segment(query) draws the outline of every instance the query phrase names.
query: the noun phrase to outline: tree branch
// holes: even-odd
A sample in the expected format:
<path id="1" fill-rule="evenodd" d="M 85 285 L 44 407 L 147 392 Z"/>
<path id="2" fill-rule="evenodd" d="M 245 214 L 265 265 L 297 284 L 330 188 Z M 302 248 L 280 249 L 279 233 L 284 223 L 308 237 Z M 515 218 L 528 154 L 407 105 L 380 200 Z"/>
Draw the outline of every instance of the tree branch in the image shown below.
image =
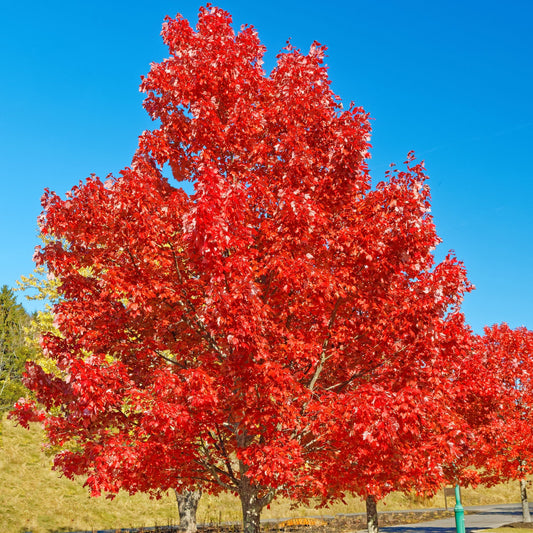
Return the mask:
<path id="1" fill-rule="evenodd" d="M 179 300 L 179 305 L 183 308 L 185 312 L 193 315 L 193 319 L 192 321 L 185 315 L 183 316 L 183 320 L 202 337 L 219 356 L 220 360 L 225 359 L 227 355 L 218 344 L 199 316 L 193 303 L 191 302 L 182 286 L 181 291 L 183 297 L 183 301 Z M 174 264 L 180 283 L 183 284 L 183 279 L 182 275 L 173 245 L 169 242 L 173 256 Z"/>
<path id="2" fill-rule="evenodd" d="M 331 328 L 335 320 L 340 303 L 340 298 L 338 298 L 332 311 L 328 325 L 328 334 L 324 340 L 322 345 L 322 349 L 319 362 L 309 385 L 310 391 L 313 391 L 317 381 L 319 378 L 326 362 L 331 356 L 326 356 L 326 352 L 329 346 L 329 341 L 331 337 Z"/>
<path id="3" fill-rule="evenodd" d="M 157 355 L 166 361 L 175 365 L 183 369 L 187 369 L 186 365 L 184 365 L 180 363 L 176 360 L 170 358 L 164 355 L 158 350 L 154 350 L 154 351 L 156 354 Z"/>
<path id="4" fill-rule="evenodd" d="M 216 425 L 217 437 L 221 447 L 221 452 L 223 455 L 229 477 L 236 483 L 238 482 L 233 470 L 229 456 L 226 449 L 224 441 L 220 432 L 218 424 Z"/>

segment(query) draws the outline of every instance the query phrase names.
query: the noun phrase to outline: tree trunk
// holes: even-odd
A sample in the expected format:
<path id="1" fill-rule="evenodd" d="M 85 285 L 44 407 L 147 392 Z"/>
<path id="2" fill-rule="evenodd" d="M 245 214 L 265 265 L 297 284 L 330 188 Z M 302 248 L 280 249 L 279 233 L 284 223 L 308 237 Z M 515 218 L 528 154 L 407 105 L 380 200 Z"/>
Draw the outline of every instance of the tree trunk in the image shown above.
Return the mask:
<path id="1" fill-rule="evenodd" d="M 180 492 L 175 489 L 175 492 L 180 520 L 180 526 L 184 529 L 186 533 L 196 533 L 197 527 L 196 515 L 199 501 L 202 494 L 200 490 L 192 491 L 184 490 Z"/>
<path id="2" fill-rule="evenodd" d="M 251 494 L 247 496 L 241 494 L 241 500 L 243 519 L 243 533 L 260 533 L 260 516 L 262 508 L 256 494 Z"/>
<path id="3" fill-rule="evenodd" d="M 239 491 L 239 496 L 241 501 L 243 520 L 243 533 L 260 533 L 260 517 L 262 509 L 272 501 L 274 497 L 274 491 L 264 489 L 260 487 L 252 485 L 244 475 L 241 479 Z"/>
<path id="4" fill-rule="evenodd" d="M 379 529 L 378 522 L 377 503 L 374 496 L 370 495 L 366 497 L 366 507 L 367 523 L 367 527 L 368 533 L 378 533 Z"/>
<path id="5" fill-rule="evenodd" d="M 527 481 L 524 479 L 520 480 L 520 484 L 521 502 L 522 506 L 523 522 L 530 522 L 532 521 L 530 513 L 529 508 L 527 493 Z"/>

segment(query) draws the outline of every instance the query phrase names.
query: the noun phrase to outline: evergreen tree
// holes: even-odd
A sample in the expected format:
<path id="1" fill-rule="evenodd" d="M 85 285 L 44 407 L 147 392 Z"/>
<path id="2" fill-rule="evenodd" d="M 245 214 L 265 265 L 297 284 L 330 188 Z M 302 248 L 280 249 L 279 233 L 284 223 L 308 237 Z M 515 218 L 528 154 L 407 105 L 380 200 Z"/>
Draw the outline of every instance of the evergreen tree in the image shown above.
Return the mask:
<path id="1" fill-rule="evenodd" d="M 31 322 L 31 318 L 24 309 L 22 305 L 18 304 L 12 289 L 5 285 L 0 288 L 0 414 L 11 409 L 16 401 L 22 396 L 26 395 L 27 391 L 20 381 L 25 367 L 25 363 L 32 351 L 32 346 L 26 338 L 27 332 Z"/>

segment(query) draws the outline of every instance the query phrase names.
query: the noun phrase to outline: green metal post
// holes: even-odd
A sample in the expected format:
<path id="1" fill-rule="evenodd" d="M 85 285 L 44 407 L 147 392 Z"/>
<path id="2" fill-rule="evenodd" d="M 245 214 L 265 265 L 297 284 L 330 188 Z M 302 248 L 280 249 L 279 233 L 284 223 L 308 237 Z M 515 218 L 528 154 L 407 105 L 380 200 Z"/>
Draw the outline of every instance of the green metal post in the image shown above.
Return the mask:
<path id="1" fill-rule="evenodd" d="M 464 510 L 461 501 L 460 493 L 460 489 L 459 485 L 455 485 L 455 494 L 456 504 L 454 508 L 455 515 L 456 529 L 457 533 L 465 533 Z"/>

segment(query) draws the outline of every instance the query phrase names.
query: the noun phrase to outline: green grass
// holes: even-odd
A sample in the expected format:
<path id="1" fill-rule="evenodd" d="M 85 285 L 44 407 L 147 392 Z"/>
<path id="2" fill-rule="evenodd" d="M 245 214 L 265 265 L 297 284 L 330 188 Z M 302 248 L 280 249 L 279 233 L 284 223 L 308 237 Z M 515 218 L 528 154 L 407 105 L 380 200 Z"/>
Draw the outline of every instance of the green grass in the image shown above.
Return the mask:
<path id="1" fill-rule="evenodd" d="M 5 419 L 1 421 L 0 436 L 0 533 L 20 533 L 30 530 L 34 533 L 45 533 L 65 531 L 178 524 L 177 507 L 174 496 L 170 494 L 159 500 L 152 500 L 145 495 L 120 494 L 113 500 L 89 497 L 87 490 L 82 487 L 82 481 L 70 481 L 51 470 L 51 459 L 41 451 L 42 430 L 36 425 L 28 431 Z M 262 513 L 262 518 L 275 518 L 330 515 L 349 513 L 364 512 L 364 502 L 354 498 L 347 498 L 346 505 L 338 503 L 324 509 L 293 507 L 289 501 L 283 500 L 276 501 Z M 204 495 L 201 500 L 197 517 L 199 523 L 239 522 L 241 518 L 240 502 L 232 495 L 224 494 L 218 497 Z M 520 501 L 518 483 L 510 483 L 487 489 L 463 489 L 463 505 L 472 505 Z M 385 502 L 379 504 L 379 510 L 394 510 L 418 508 L 445 507 L 442 493 L 431 499 L 423 499 L 397 494 L 390 495 Z M 512 533 L 520 533 L 518 529 Z"/>

